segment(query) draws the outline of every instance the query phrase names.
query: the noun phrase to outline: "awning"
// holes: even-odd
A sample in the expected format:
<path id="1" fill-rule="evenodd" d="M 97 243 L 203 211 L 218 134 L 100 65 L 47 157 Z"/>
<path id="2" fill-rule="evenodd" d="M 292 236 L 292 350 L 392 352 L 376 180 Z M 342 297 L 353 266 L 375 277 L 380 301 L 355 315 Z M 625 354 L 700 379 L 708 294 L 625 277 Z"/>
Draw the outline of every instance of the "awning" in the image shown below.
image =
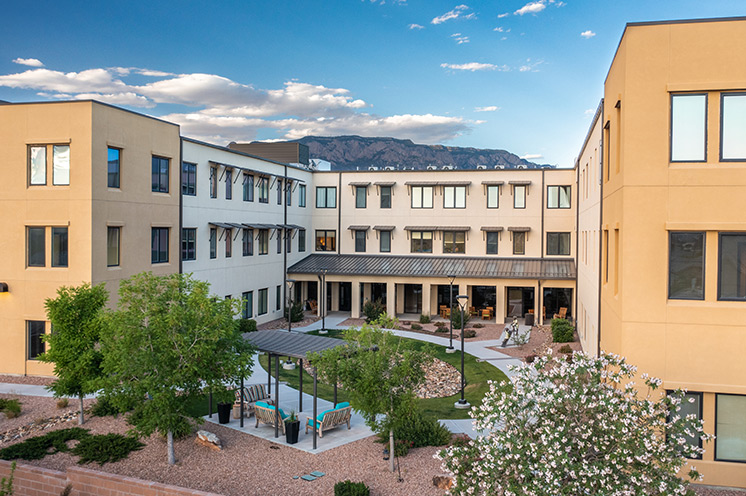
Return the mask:
<path id="1" fill-rule="evenodd" d="M 348 184 L 349 186 L 362 187 L 367 187 L 372 183 L 368 182 L 349 182 Z"/>
<path id="2" fill-rule="evenodd" d="M 370 226 L 368 225 L 350 225 L 348 228 L 348 230 L 357 231 L 366 231 L 370 229 Z"/>
<path id="3" fill-rule="evenodd" d="M 290 224 L 279 224 L 275 227 L 286 229 L 305 229 L 304 227 L 296 225 Z"/>
<path id="4" fill-rule="evenodd" d="M 438 181 L 438 185 L 443 186 L 467 186 L 471 185 L 472 181 Z"/>
<path id="5" fill-rule="evenodd" d="M 520 181 L 509 181 L 509 184 L 512 185 L 529 185 L 533 183 L 529 180 L 522 180 Z"/>
<path id="6" fill-rule="evenodd" d="M 436 181 L 407 181 L 404 185 L 411 186 L 437 186 L 439 183 Z"/>
<path id="7" fill-rule="evenodd" d="M 529 227 L 508 227 L 508 229 L 507 230 L 511 232 L 528 232 L 532 229 Z"/>
<path id="8" fill-rule="evenodd" d="M 209 225 L 211 225 L 222 228 L 226 229 L 230 229 L 234 228 L 234 226 L 228 223 L 218 222 L 209 222 Z"/>
<path id="9" fill-rule="evenodd" d="M 395 226 L 374 226 L 373 229 L 379 231 L 391 231 L 395 230 Z"/>
<path id="10" fill-rule="evenodd" d="M 447 231 L 466 232 L 470 230 L 471 230 L 471 226 L 441 226 L 437 227 L 438 232 L 439 231 Z"/>
<path id="11" fill-rule="evenodd" d="M 385 186 L 383 187 L 389 186 L 387 187 L 393 186 L 397 183 L 393 181 L 386 181 L 384 182 L 375 182 L 374 185 L 379 186 Z"/>
<path id="12" fill-rule="evenodd" d="M 499 186 L 504 184 L 504 181 L 482 181 L 481 185 L 492 186 Z"/>
<path id="13" fill-rule="evenodd" d="M 482 226 L 480 231 L 489 232 L 499 232 L 503 231 L 503 227 L 501 226 Z"/>
<path id="14" fill-rule="evenodd" d="M 248 223 L 244 223 L 243 226 L 248 228 L 255 229 L 273 229 L 278 228 L 278 226 L 273 224 Z"/>
<path id="15" fill-rule="evenodd" d="M 438 230 L 438 226 L 406 226 L 405 225 L 404 230 L 409 231 L 434 231 Z"/>

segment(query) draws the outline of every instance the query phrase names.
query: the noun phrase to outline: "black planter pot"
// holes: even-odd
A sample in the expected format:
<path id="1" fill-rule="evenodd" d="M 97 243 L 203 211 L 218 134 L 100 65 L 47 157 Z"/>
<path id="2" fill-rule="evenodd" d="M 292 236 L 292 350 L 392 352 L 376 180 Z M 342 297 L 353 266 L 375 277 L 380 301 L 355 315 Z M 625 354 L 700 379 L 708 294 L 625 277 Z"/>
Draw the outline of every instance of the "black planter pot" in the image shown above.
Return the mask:
<path id="1" fill-rule="evenodd" d="M 217 403 L 218 418 L 220 424 L 225 424 L 229 423 L 230 419 L 230 415 L 232 408 L 232 403 Z"/>
<path id="2" fill-rule="evenodd" d="M 294 444 L 298 442 L 299 430 L 300 426 L 300 422 L 301 421 L 297 420 L 292 422 L 286 422 L 285 424 L 286 436 L 286 440 L 288 444 Z"/>

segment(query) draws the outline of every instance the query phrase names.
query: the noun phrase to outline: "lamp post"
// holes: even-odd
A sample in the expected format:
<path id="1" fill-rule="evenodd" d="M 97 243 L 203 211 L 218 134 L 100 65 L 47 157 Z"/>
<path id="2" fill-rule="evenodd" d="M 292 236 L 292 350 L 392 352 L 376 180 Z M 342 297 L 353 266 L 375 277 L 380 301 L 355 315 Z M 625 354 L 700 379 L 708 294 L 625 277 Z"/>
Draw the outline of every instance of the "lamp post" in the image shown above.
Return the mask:
<path id="1" fill-rule="evenodd" d="M 319 293 L 319 306 L 321 311 L 322 321 L 322 328 L 319 332 L 319 334 L 327 334 L 327 331 L 325 327 L 326 300 L 326 279 L 327 269 L 323 269 L 321 275 L 318 276 L 321 286 Z"/>
<path id="2" fill-rule="evenodd" d="M 292 319 L 291 318 L 292 296 L 292 290 L 295 280 L 291 279 L 286 279 L 287 291 L 287 302 L 286 315 L 288 322 L 288 332 L 291 332 Z M 286 362 L 283 363 L 283 370 L 295 370 L 295 364 L 291 361 L 288 355 Z"/>
<path id="3" fill-rule="evenodd" d="M 458 409 L 466 409 L 470 408 L 470 404 L 465 399 L 464 395 L 465 385 L 464 362 L 464 311 L 468 301 L 468 295 L 458 295 L 457 298 L 461 314 L 461 398 L 453 405 Z"/>
<path id="4" fill-rule="evenodd" d="M 453 283 L 456 277 L 455 275 L 448 275 L 447 277 L 449 280 L 449 313 L 448 311 L 449 319 L 449 327 L 450 331 L 449 338 L 449 345 L 446 349 L 446 353 L 453 353 L 457 350 L 453 347 L 452 340 L 453 336 L 452 335 L 453 329 L 453 325 L 451 312 L 453 311 Z"/>

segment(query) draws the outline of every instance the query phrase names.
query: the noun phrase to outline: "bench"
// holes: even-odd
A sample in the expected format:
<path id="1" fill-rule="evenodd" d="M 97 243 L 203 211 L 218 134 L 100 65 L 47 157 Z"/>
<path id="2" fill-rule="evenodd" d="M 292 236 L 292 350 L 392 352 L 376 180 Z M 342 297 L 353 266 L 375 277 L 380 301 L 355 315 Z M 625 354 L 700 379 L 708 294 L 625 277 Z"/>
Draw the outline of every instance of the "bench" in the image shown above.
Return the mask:
<path id="1" fill-rule="evenodd" d="M 241 413 L 235 413 L 240 411 L 241 400 L 243 399 L 244 405 L 244 415 L 249 418 L 254 411 L 256 402 L 263 401 L 269 404 L 273 404 L 270 396 L 267 392 L 264 384 L 259 384 L 257 385 L 244 386 L 243 390 L 237 389 L 235 390 L 234 414 L 234 418 L 238 418 Z"/>
<path id="2" fill-rule="evenodd" d="M 320 437 L 323 437 L 323 433 L 325 430 L 329 430 L 339 425 L 346 423 L 349 431 L 350 427 L 351 413 L 352 409 L 348 402 L 344 402 L 337 405 L 335 409 L 327 410 L 317 416 L 317 429 Z M 309 429 L 313 429 L 313 424 L 312 417 L 308 417 L 305 430 L 307 434 Z"/>
<path id="3" fill-rule="evenodd" d="M 256 420 L 255 428 L 258 428 L 259 424 L 262 423 L 273 426 L 275 425 L 275 406 L 260 401 L 255 404 L 254 409 Z M 285 414 L 281 407 L 279 409 L 280 416 L 279 421 L 279 426 L 283 434 L 285 434 L 285 421 L 290 415 Z"/>

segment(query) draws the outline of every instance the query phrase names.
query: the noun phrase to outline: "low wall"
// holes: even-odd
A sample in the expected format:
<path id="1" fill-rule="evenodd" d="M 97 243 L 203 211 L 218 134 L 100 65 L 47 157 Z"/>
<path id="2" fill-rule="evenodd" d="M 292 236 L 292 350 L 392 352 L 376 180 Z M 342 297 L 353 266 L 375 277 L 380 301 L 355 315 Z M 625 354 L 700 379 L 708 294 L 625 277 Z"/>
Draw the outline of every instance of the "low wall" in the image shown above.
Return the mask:
<path id="1" fill-rule="evenodd" d="M 72 484 L 71 496 L 220 496 L 220 495 L 122 476 L 114 474 L 100 472 L 75 466 L 69 467 L 63 472 L 22 464 L 17 464 L 14 476 L 14 496 L 58 496 L 68 484 Z M 0 478 L 9 476 L 11 468 L 11 462 L 0 460 Z"/>

